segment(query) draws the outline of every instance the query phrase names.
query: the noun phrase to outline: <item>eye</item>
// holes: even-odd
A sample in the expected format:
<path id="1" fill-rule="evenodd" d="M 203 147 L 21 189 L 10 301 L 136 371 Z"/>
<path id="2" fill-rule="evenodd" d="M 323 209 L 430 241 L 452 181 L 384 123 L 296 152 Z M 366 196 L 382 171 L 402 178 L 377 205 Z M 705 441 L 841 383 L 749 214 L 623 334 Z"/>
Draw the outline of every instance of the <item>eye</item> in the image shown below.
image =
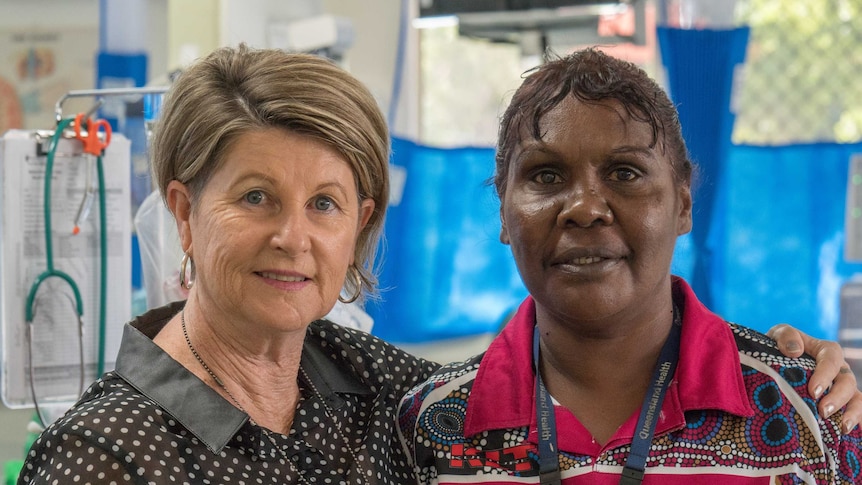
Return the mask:
<path id="1" fill-rule="evenodd" d="M 635 170 L 626 167 L 622 167 L 614 170 L 611 174 L 611 179 L 618 181 L 630 181 L 634 180 L 640 176 Z"/>
<path id="2" fill-rule="evenodd" d="M 258 205 L 262 203 L 264 199 L 264 194 L 259 190 L 253 190 L 245 194 L 244 200 L 250 204 L 254 205 Z"/>
<path id="3" fill-rule="evenodd" d="M 332 209 L 334 205 L 333 201 L 327 197 L 319 197 L 314 200 L 313 204 L 315 209 L 322 211 L 327 211 Z"/>
<path id="4" fill-rule="evenodd" d="M 560 177 L 556 173 L 549 171 L 542 171 L 535 175 L 533 178 L 534 181 L 540 184 L 552 184 L 560 182 Z"/>

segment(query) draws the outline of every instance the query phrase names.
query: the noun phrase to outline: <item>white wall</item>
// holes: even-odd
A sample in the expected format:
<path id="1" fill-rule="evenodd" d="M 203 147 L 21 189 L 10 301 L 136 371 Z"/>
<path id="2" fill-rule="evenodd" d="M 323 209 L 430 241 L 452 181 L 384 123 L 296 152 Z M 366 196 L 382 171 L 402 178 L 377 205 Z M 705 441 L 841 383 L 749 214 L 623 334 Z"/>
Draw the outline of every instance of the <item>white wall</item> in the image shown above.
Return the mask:
<path id="1" fill-rule="evenodd" d="M 353 24 L 355 31 L 355 42 L 346 55 L 346 67 L 368 86 L 386 110 L 392 94 L 401 4 L 400 0 L 225 0 L 145 0 L 148 12 L 147 19 L 129 19 L 129 30 L 140 34 L 140 23 L 146 23 L 150 78 L 155 78 L 181 65 L 180 46 L 195 42 L 201 56 L 219 45 L 233 45 L 241 41 L 261 47 L 266 46 L 266 27 L 269 22 L 300 18 L 326 13 L 348 18 Z M 0 28 L 20 28 L 81 27 L 99 29 L 99 0 L 0 0 Z M 97 50 L 98 46 L 80 46 Z M 410 55 L 410 62 L 415 62 L 415 55 Z M 110 0 L 114 2 L 124 2 L 128 0 Z M 411 7 L 416 0 L 410 0 Z"/>
<path id="2" fill-rule="evenodd" d="M 99 15 L 98 17 L 99 0 L 1 0 L 0 5 L 0 27 L 15 27 L 15 28 L 32 26 L 34 29 L 44 25 L 53 26 L 87 26 L 94 27 L 98 26 Z"/>
<path id="3" fill-rule="evenodd" d="M 322 0 L 326 13 L 347 17 L 353 22 L 356 33 L 355 43 L 347 55 L 346 62 L 347 68 L 370 88 L 386 114 L 391 102 L 399 35 L 402 2 L 409 4 L 408 20 L 418 11 L 418 5 L 415 0 L 404 2 L 397 0 Z M 394 124 L 391 128 L 394 133 L 414 138 L 418 136 L 417 92 L 418 80 L 418 37 L 414 29 L 407 28 L 409 36 L 405 51 L 399 107 Z"/>
<path id="4" fill-rule="evenodd" d="M 235 45 L 242 42 L 259 47 L 268 47 L 267 28 L 270 23 L 328 14 L 348 19 L 353 25 L 355 36 L 353 45 L 347 52 L 343 62 L 346 68 L 367 85 L 380 104 L 382 110 L 387 114 L 391 103 L 398 45 L 402 0 L 292 0 L 288 2 L 277 0 L 167 0 L 167 63 L 163 70 L 174 69 L 183 65 L 196 56 L 203 55 L 221 45 Z M 416 34 L 409 28 L 410 36 L 409 46 L 406 50 L 402 84 L 403 88 L 399 96 L 399 109 L 392 132 L 404 136 L 418 135 L 417 97 L 416 92 L 418 69 Z M 415 0 L 404 1 L 414 10 L 419 10 Z"/>
<path id="5" fill-rule="evenodd" d="M 99 0 L 0 0 L 0 29 L 26 29 L 35 31 L 56 28 L 79 28 L 99 30 L 100 26 Z M 137 23 L 146 24 L 144 29 L 132 29 L 140 36 L 142 30 L 146 33 L 147 52 L 149 56 L 148 72 L 151 77 L 157 76 L 164 72 L 167 65 L 167 32 L 166 28 L 167 8 L 167 0 L 146 0 L 147 18 L 131 20 L 130 25 Z M 91 50 L 94 60 L 99 46 L 97 41 L 96 45 L 79 47 L 83 50 Z M 118 5 L 127 0 L 112 0 Z"/>

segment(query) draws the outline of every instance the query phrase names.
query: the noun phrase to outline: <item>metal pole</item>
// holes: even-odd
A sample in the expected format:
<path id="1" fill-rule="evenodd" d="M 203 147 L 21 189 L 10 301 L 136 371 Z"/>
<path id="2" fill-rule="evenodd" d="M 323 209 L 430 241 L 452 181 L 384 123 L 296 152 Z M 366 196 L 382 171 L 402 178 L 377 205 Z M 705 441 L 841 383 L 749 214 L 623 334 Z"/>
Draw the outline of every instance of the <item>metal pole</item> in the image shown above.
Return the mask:
<path id="1" fill-rule="evenodd" d="M 68 98 L 85 97 L 91 97 L 100 98 L 108 96 L 123 96 L 134 95 L 161 94 L 166 92 L 170 88 L 167 86 L 159 86 L 155 87 L 117 88 L 110 88 L 83 90 L 76 90 L 70 91 L 63 95 L 55 104 L 55 114 L 56 122 L 59 123 L 62 119 L 62 105 Z"/>

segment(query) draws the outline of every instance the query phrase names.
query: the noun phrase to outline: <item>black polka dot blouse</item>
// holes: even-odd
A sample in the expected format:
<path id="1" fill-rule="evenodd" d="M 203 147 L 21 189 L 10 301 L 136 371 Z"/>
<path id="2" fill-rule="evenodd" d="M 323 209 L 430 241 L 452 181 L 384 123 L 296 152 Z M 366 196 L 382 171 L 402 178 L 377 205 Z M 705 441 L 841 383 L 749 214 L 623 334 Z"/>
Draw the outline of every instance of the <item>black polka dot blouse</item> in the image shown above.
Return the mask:
<path id="1" fill-rule="evenodd" d="M 309 326 L 302 357 L 302 366 L 332 412 L 334 420 L 327 416 L 324 405 L 301 377 L 302 400 L 288 436 L 262 428 L 158 347 L 151 340 L 182 307 L 177 303 L 151 311 L 126 325 L 115 370 L 97 380 L 65 415 L 48 427 L 32 445 L 17 484 L 273 484 L 296 483 L 321 484 L 402 484 L 415 482 L 397 437 L 395 411 L 401 397 L 413 386 L 424 381 L 438 365 L 410 355 L 370 335 L 321 320 Z"/>

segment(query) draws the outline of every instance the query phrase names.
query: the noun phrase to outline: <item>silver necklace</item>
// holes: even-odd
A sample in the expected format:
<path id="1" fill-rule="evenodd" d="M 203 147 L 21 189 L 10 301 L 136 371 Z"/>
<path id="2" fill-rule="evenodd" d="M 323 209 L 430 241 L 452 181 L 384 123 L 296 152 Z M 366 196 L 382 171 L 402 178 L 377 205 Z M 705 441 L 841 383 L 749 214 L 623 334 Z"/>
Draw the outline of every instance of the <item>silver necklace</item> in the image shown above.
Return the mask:
<path id="1" fill-rule="evenodd" d="M 299 370 L 318 400 L 322 403 L 325 414 L 335 425 L 341 435 L 345 447 L 352 458 L 358 472 L 363 478 L 363 482 L 368 485 L 366 473 L 352 447 L 338 420 L 335 419 L 334 414 L 304 369 L 300 365 Z M 183 308 L 181 311 L 181 326 L 185 340 L 190 351 L 203 368 L 220 388 L 227 394 L 239 410 L 246 414 L 248 414 L 236 398 L 228 389 L 224 383 L 211 369 L 205 362 L 194 347 L 190 339 L 187 329 Z M 284 458 L 301 483 L 310 485 L 305 479 L 303 475 L 287 454 L 276 442 L 269 432 L 265 428 L 261 428 L 269 440 L 282 454 Z"/>

